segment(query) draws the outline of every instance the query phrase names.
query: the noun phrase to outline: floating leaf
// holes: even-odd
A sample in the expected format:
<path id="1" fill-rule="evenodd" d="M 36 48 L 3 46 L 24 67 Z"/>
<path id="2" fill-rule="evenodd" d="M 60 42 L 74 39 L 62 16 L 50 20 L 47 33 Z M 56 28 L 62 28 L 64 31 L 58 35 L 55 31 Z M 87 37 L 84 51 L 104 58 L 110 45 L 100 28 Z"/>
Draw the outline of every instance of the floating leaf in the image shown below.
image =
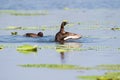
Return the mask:
<path id="1" fill-rule="evenodd" d="M 17 32 L 11 32 L 11 35 L 17 35 Z"/>
<path id="2" fill-rule="evenodd" d="M 110 65 L 106 65 L 108 64 L 104 65 L 99 65 L 94 68 L 99 69 L 110 70 L 120 70 L 120 64 Z"/>
<path id="3" fill-rule="evenodd" d="M 64 10 L 70 10 L 70 8 L 66 7 L 65 6 Z"/>
<path id="4" fill-rule="evenodd" d="M 36 55 L 37 51 L 30 51 L 26 50 L 28 51 L 24 50 L 25 51 L 21 50 L 16 50 L 20 53 L 27 54 L 35 53 Z"/>
<path id="5" fill-rule="evenodd" d="M 79 79 L 90 80 L 120 80 L 120 72 L 108 72 L 103 75 L 99 76 L 78 76 Z"/>
<path id="6" fill-rule="evenodd" d="M 22 10 L 17 11 L 15 10 L 0 10 L 0 13 L 11 14 L 9 15 L 20 16 L 36 16 L 43 15 L 47 15 L 49 13 L 46 11 L 33 11 L 35 10 L 31 11 L 27 10 L 28 11 Z"/>
<path id="7" fill-rule="evenodd" d="M 114 27 L 116 28 L 111 28 L 111 30 L 120 30 L 120 27 Z"/>
<path id="8" fill-rule="evenodd" d="M 21 27 L 13 26 L 9 26 L 5 29 L 10 30 L 18 30 L 23 28 Z"/>
<path id="9" fill-rule="evenodd" d="M 24 44 L 26 45 L 24 45 L 17 47 L 17 50 L 20 51 L 37 51 L 37 46 L 35 45 L 36 46 L 28 45 Z"/>
<path id="10" fill-rule="evenodd" d="M 73 65 L 59 64 L 23 64 L 18 66 L 29 68 L 46 68 L 57 69 L 70 70 L 68 69 L 74 70 L 78 69 L 79 70 L 88 70 L 89 68 L 77 66 Z"/>
<path id="11" fill-rule="evenodd" d="M 0 50 L 4 48 L 0 47 Z"/>
<path id="12" fill-rule="evenodd" d="M 4 48 L 4 46 L 2 45 L 0 45 L 0 50 Z"/>

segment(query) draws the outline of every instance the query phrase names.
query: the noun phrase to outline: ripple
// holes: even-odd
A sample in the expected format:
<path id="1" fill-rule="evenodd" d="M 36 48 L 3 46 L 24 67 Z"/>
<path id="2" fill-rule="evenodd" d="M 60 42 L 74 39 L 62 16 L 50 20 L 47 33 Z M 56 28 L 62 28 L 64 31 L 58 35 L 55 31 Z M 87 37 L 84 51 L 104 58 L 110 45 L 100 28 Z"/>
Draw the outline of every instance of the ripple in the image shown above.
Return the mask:
<path id="1" fill-rule="evenodd" d="M 3 38 L 0 38 L 0 42 L 3 43 L 7 43 L 5 42 L 9 43 L 13 43 L 26 42 L 53 42 L 54 40 L 53 36 L 47 36 L 34 38 L 22 36 L 14 36 L 7 35 L 3 36 L 0 36 L 1 37 Z"/>
<path id="2" fill-rule="evenodd" d="M 22 36 L 18 36 L 17 34 L 17 36 L 9 35 L 3 35 L 5 36 L 1 35 L 0 38 L 1 36 L 0 41 L 0 43 L 14 43 L 27 42 L 36 42 L 43 43 L 41 42 L 50 43 L 54 42 L 54 36 L 47 36 L 34 38 Z M 83 37 L 83 38 L 75 40 L 69 40 L 66 42 L 71 42 L 84 43 L 93 43 L 102 41 L 105 39 L 95 38 L 91 38 Z"/>

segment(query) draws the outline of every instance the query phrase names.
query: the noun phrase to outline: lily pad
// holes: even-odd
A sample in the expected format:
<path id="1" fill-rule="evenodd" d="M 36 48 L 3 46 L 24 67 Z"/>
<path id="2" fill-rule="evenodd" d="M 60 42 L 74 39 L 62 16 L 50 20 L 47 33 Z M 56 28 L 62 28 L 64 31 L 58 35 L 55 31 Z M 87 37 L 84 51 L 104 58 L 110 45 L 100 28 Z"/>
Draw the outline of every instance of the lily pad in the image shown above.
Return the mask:
<path id="1" fill-rule="evenodd" d="M 37 51 L 37 46 L 35 45 L 33 46 L 31 45 L 26 44 L 18 47 L 17 46 L 17 51 Z"/>

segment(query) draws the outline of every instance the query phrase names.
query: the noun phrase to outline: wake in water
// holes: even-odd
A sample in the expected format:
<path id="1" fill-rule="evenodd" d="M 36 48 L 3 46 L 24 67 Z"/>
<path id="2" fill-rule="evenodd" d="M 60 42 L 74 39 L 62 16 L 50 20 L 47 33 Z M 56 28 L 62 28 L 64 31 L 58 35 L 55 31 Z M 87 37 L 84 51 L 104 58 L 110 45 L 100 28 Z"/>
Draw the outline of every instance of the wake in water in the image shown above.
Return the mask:
<path id="1" fill-rule="evenodd" d="M 55 42 L 54 39 L 56 37 L 52 36 L 47 36 L 34 38 L 22 36 L 17 36 L 19 35 L 15 36 L 9 35 L 3 35 L 5 36 L 1 35 L 0 38 L 1 36 L 0 41 L 0 43 L 15 43 L 28 42 L 35 42 L 42 43 L 40 42 L 44 43 L 42 42 L 48 43 Z M 76 40 L 69 40 L 66 42 L 70 42 L 83 43 L 91 43 L 103 41 L 103 39 L 97 38 L 88 38 L 84 37 Z"/>
<path id="2" fill-rule="evenodd" d="M 0 42 L 1 42 L 5 43 L 3 42 L 13 43 L 26 42 L 53 42 L 54 41 L 54 37 L 52 36 L 47 36 L 34 38 L 31 37 L 19 36 L 6 35 L 4 36 L 0 36 L 1 38 L 0 37 Z"/>

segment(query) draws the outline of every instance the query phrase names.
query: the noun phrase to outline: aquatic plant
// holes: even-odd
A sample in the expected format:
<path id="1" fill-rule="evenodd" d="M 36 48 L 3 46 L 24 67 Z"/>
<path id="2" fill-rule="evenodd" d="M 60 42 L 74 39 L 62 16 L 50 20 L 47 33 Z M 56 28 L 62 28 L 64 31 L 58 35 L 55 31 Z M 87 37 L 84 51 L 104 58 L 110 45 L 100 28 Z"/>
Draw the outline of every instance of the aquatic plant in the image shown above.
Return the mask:
<path id="1" fill-rule="evenodd" d="M 82 23 L 80 22 L 76 23 L 79 25 Z"/>
<path id="2" fill-rule="evenodd" d="M 22 10 L 18 10 L 20 11 L 14 10 L 0 10 L 0 14 L 8 14 L 16 16 L 34 16 L 47 15 L 48 13 L 48 11 L 30 11 L 26 10 L 28 11 Z"/>
<path id="3" fill-rule="evenodd" d="M 78 79 L 89 80 L 120 80 L 120 72 L 109 72 L 105 73 L 106 74 L 99 76 L 101 75 L 97 76 L 78 76 Z"/>
<path id="4" fill-rule="evenodd" d="M 0 45 L 0 50 L 4 48 L 4 46 L 2 45 Z"/>
<path id="5" fill-rule="evenodd" d="M 37 54 L 37 50 L 30 50 L 26 49 L 28 50 L 16 50 L 20 53 L 27 54 Z"/>
<path id="6" fill-rule="evenodd" d="M 40 15 L 44 15 L 46 14 L 34 13 L 23 13 L 17 12 L 15 13 L 11 13 L 11 15 L 20 16 L 36 16 Z"/>
<path id="7" fill-rule="evenodd" d="M 4 29 L 9 30 L 18 30 L 22 29 L 22 27 L 14 26 L 8 26 L 8 27 Z"/>
<path id="8" fill-rule="evenodd" d="M 70 10 L 70 8 L 66 7 L 64 7 L 64 10 Z"/>
<path id="9" fill-rule="evenodd" d="M 84 80 L 97 80 L 98 77 L 101 77 L 99 76 L 77 76 L 77 78 L 81 80 L 81 79 Z"/>
<path id="10" fill-rule="evenodd" d="M 73 65 L 61 64 L 21 64 L 23 65 L 19 65 L 17 66 L 28 68 L 45 68 L 56 69 L 69 70 L 88 70 L 89 68 L 77 66 Z"/>
<path id="11" fill-rule="evenodd" d="M 17 35 L 17 32 L 11 32 L 11 35 Z"/>
<path id="12" fill-rule="evenodd" d="M 120 30 L 120 27 L 113 27 L 115 28 L 111 28 L 111 30 Z"/>
<path id="13" fill-rule="evenodd" d="M 17 51 L 37 51 L 37 46 L 36 45 L 34 46 L 26 44 L 25 45 L 19 46 L 17 47 Z"/>
<path id="14" fill-rule="evenodd" d="M 48 28 L 47 27 L 46 25 L 42 25 L 41 28 L 42 31 L 44 31 Z"/>
<path id="15" fill-rule="evenodd" d="M 120 64 L 113 64 L 115 65 L 109 64 L 105 64 L 103 65 L 99 65 L 94 68 L 98 69 L 102 70 L 100 69 L 105 70 L 120 70 Z"/>

